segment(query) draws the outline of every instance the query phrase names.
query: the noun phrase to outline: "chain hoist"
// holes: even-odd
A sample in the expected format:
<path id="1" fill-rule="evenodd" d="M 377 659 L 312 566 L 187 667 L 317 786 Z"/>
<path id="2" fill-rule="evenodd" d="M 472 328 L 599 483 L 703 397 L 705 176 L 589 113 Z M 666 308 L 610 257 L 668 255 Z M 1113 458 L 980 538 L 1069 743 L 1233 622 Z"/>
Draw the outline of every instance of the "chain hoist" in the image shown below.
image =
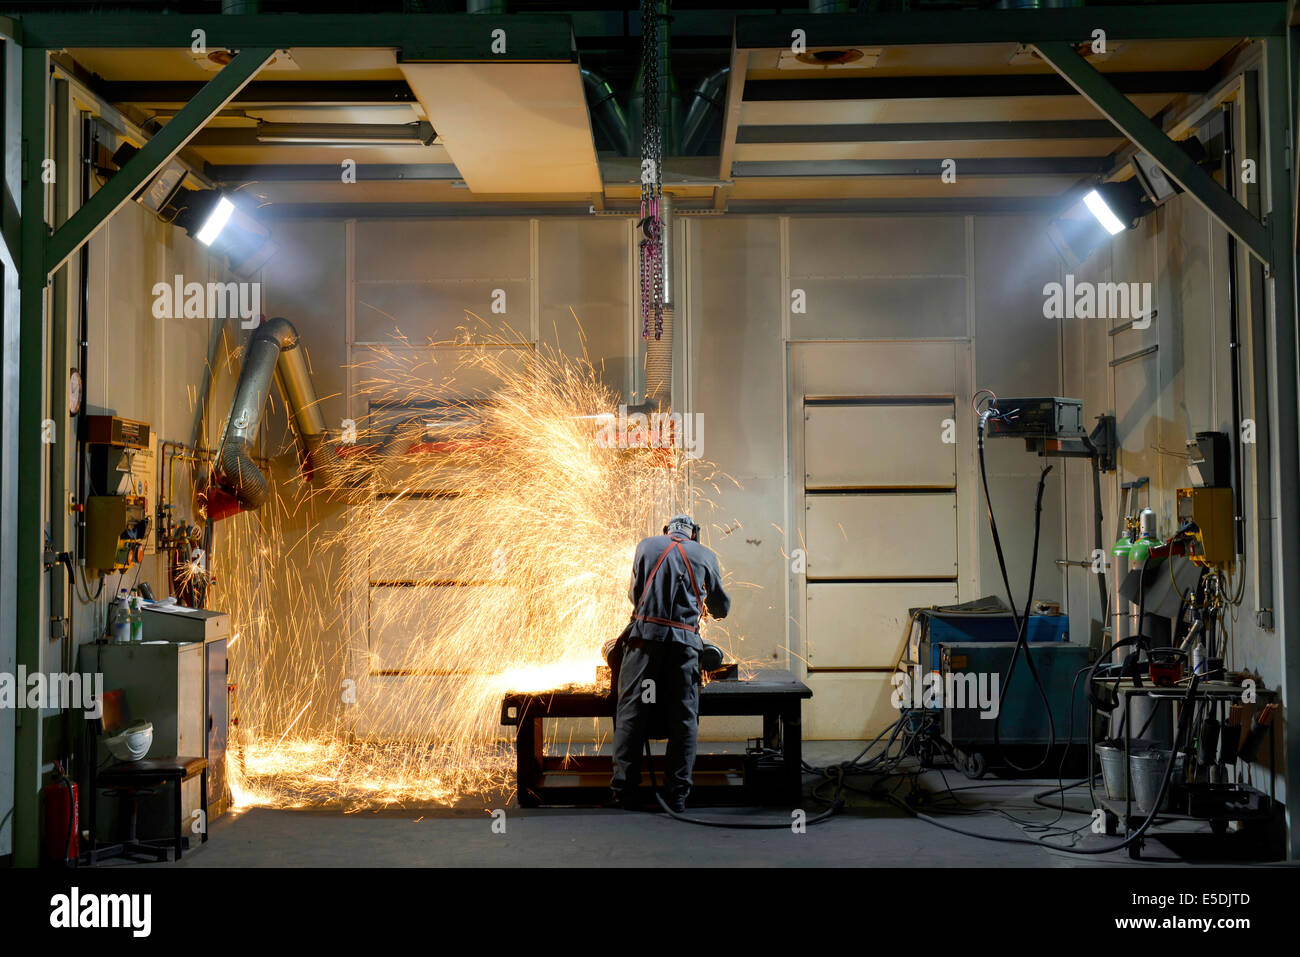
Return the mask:
<path id="1" fill-rule="evenodd" d="M 653 0 L 641 0 L 641 17 L 643 38 L 642 61 L 641 209 L 639 253 L 641 292 L 642 338 L 649 341 L 652 327 L 654 340 L 662 339 L 664 299 L 663 225 L 661 215 L 663 135 L 661 120 L 659 57 L 659 32 L 663 27 L 660 3 Z"/>

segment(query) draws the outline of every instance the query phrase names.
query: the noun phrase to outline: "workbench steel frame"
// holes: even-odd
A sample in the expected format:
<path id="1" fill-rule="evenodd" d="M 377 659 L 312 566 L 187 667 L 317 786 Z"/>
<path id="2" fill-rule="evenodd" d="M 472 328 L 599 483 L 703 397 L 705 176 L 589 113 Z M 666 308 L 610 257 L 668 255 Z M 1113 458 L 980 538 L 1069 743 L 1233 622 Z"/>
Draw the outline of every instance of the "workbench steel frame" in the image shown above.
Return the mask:
<path id="1" fill-rule="evenodd" d="M 544 805 L 601 805 L 609 799 L 613 764 L 610 755 L 577 755 L 547 756 L 544 751 L 544 721 L 563 718 L 612 718 L 616 699 L 611 691 L 556 691 L 507 693 L 502 700 L 501 724 L 516 727 L 516 799 L 523 808 Z M 802 701 L 812 697 L 812 691 L 787 670 L 762 670 L 749 680 L 723 680 L 710 682 L 700 693 L 700 716 L 762 717 L 764 747 L 781 752 L 782 762 L 774 784 L 760 779 L 738 784 L 697 783 L 691 790 L 691 804 L 782 804 L 796 807 L 802 796 Z M 695 763 L 696 777 L 745 773 L 744 754 L 699 754 Z M 655 757 L 655 782 L 663 786 L 663 763 Z M 642 786 L 648 788 L 651 779 L 642 756 Z M 554 778 L 570 779 L 564 783 L 547 783 Z"/>

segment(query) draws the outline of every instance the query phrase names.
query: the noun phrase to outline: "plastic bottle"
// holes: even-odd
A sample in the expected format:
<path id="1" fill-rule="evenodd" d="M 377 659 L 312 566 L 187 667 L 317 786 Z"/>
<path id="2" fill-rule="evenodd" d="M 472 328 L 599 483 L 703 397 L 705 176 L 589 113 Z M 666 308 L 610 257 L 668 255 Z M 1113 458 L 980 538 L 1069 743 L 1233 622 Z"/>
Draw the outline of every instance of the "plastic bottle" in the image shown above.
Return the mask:
<path id="1" fill-rule="evenodd" d="M 126 589 L 121 589 L 110 607 L 109 614 L 109 631 L 112 642 L 129 642 L 131 635 L 131 624 Z"/>
<path id="2" fill-rule="evenodd" d="M 142 602 L 140 596 L 134 594 L 130 599 L 129 608 L 130 638 L 131 642 L 141 642 L 143 638 L 143 615 Z"/>

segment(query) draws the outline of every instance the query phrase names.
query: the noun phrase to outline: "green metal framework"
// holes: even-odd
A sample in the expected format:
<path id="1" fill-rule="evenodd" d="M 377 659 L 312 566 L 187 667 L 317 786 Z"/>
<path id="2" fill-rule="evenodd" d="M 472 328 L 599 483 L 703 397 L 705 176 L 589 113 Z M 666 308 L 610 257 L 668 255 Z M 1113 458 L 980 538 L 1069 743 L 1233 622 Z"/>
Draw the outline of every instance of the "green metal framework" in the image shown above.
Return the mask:
<path id="1" fill-rule="evenodd" d="M 6 231 L 4 240 L 21 276 L 18 415 L 17 661 L 32 668 L 42 657 L 42 423 L 46 293 L 51 275 L 220 109 L 246 87 L 277 48 L 318 47 L 395 49 L 402 61 L 573 61 L 576 57 L 570 17 L 563 15 L 444 15 L 422 14 L 294 15 L 35 15 L 0 20 L 9 55 L 21 46 L 23 166 L 20 231 Z M 1275 487 L 1293 489 L 1300 467 L 1297 414 L 1293 186 L 1288 162 L 1293 128 L 1293 68 L 1288 61 L 1287 5 L 1278 1 L 1187 5 L 1092 7 L 1059 10 L 939 12 L 738 17 L 735 26 L 735 49 L 785 48 L 795 29 L 804 30 L 808 46 L 997 43 L 1033 43 L 1058 72 L 1252 250 L 1271 270 L 1275 415 Z M 1072 49 L 1099 28 L 1115 39 L 1265 38 L 1264 92 L 1268 130 L 1268 220 L 1261 224 L 1202 172 L 1189 166 L 1180 149 Z M 115 177 L 55 233 L 48 227 L 47 188 L 40 175 L 48 155 L 49 51 L 79 48 L 189 48 L 201 29 L 206 46 L 240 51 Z M 1300 495 L 1281 493 L 1279 501 L 1284 700 L 1292 711 L 1300 700 L 1300 553 Z M 39 716 L 20 717 L 16 755 L 15 862 L 34 865 L 38 855 L 38 799 L 41 782 Z M 1291 855 L 1300 858 L 1300 731 L 1286 735 Z M 504 29 L 505 53 L 499 52 L 500 31 Z"/>

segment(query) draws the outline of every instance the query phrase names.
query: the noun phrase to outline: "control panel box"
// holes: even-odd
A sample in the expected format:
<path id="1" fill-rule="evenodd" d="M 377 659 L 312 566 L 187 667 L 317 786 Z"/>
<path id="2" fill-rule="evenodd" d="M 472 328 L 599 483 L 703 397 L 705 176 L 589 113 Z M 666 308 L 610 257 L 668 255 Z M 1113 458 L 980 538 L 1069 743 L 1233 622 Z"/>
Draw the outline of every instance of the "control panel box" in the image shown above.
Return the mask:
<path id="1" fill-rule="evenodd" d="M 1225 566 L 1231 564 L 1235 557 L 1234 512 L 1233 490 L 1228 487 L 1211 487 L 1207 488 L 1183 488 L 1176 491 L 1177 517 L 1180 525 L 1190 521 L 1197 526 L 1188 558 L 1197 564 L 1205 566 Z"/>
<path id="2" fill-rule="evenodd" d="M 987 431 L 990 436 L 1019 437 L 1028 439 L 1083 438 L 1088 434 L 1084 427 L 1082 400 L 1057 397 L 1013 397 L 998 399 L 997 405 L 1004 417 L 988 421 Z"/>

